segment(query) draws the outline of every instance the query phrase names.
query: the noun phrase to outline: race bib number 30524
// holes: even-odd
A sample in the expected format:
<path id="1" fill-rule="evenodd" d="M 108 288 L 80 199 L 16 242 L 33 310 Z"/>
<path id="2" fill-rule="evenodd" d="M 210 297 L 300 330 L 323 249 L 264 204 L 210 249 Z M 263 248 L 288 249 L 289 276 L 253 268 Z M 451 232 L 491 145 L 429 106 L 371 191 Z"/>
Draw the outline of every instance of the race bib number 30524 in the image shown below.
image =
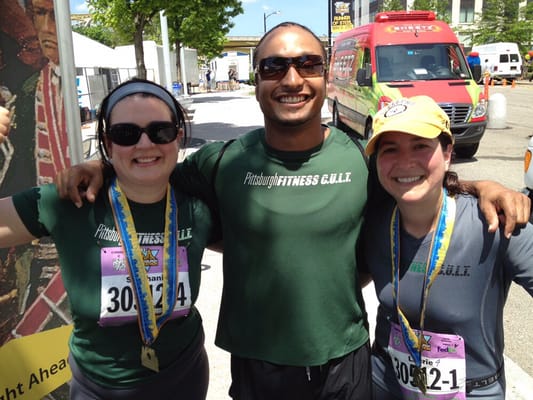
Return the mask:
<path id="1" fill-rule="evenodd" d="M 464 339 L 460 336 L 424 331 L 422 349 L 422 362 L 421 369 L 425 371 L 427 391 L 425 396 L 417 386 L 414 377 L 416 364 L 406 348 L 400 328 L 397 324 L 392 323 L 388 349 L 398 381 L 402 389 L 404 399 L 413 400 L 423 400 L 427 399 L 438 400 L 466 400 L 465 390 L 466 386 L 466 368 Z M 415 330 L 416 335 L 420 333 Z"/>
<path id="2" fill-rule="evenodd" d="M 109 247 L 101 249 L 101 270 L 102 274 L 100 319 L 99 324 L 103 326 L 121 325 L 137 321 L 137 310 L 134 291 L 124 258 L 122 247 Z M 156 313 L 161 313 L 162 309 L 163 281 L 162 271 L 163 251 L 163 246 L 142 247 L 143 257 Z M 178 266 L 177 298 L 171 318 L 176 318 L 188 315 L 191 305 L 191 295 L 186 248 L 180 246 L 178 250 L 179 261 Z"/>

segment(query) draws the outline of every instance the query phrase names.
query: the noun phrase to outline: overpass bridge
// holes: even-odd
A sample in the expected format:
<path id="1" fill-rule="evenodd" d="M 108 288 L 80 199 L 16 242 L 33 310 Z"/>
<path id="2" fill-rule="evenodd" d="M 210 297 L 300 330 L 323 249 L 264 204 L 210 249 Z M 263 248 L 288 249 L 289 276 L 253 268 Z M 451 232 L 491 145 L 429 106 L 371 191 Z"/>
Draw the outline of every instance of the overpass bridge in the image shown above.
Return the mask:
<path id="1" fill-rule="evenodd" d="M 227 36 L 226 39 L 223 50 L 218 61 L 210 61 L 215 65 L 213 69 L 223 71 L 227 71 L 229 67 L 238 70 L 242 81 L 243 77 L 241 73 L 245 72 L 248 76 L 252 71 L 253 55 L 256 47 L 262 36 Z M 320 36 L 319 38 L 326 49 L 328 45 L 328 36 Z M 241 60 L 246 55 L 246 61 Z M 241 61 L 237 61 L 240 57 Z"/>
<path id="2" fill-rule="evenodd" d="M 227 40 L 224 46 L 223 52 L 228 52 L 235 51 L 246 52 L 252 54 L 254 50 L 262 36 L 227 36 L 226 38 Z M 319 36 L 320 39 L 324 47 L 328 46 L 328 36 Z"/>

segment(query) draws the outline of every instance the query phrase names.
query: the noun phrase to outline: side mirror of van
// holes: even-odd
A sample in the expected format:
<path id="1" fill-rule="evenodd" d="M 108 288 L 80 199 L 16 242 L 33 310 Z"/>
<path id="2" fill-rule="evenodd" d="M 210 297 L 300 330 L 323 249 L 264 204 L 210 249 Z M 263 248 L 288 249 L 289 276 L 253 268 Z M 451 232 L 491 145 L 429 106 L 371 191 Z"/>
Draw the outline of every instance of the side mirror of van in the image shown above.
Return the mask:
<path id="1" fill-rule="evenodd" d="M 371 74 L 371 70 L 367 67 L 365 68 L 361 68 L 357 70 L 356 79 L 357 82 L 359 86 L 372 86 Z"/>

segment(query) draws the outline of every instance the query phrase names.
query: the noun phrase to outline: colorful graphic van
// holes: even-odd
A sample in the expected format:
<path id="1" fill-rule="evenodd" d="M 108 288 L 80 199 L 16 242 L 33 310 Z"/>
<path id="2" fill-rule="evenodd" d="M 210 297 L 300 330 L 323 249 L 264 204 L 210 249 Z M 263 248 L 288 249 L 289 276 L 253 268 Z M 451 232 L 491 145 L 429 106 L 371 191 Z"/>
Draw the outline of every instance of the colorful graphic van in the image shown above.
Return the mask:
<path id="1" fill-rule="evenodd" d="M 343 33 L 337 37 L 332 52 L 328 80 L 327 100 L 334 124 L 342 129 L 346 125 L 365 138 L 372 136 L 372 120 L 375 113 L 385 105 L 397 98 L 424 94 L 432 97 L 450 117 L 452 131 L 455 138 L 455 151 L 458 157 L 471 158 L 476 152 L 486 127 L 486 101 L 469 68 L 462 49 L 455 34 L 445 22 L 435 20 L 435 13 L 428 11 L 398 11 L 378 13 L 374 22 Z"/>

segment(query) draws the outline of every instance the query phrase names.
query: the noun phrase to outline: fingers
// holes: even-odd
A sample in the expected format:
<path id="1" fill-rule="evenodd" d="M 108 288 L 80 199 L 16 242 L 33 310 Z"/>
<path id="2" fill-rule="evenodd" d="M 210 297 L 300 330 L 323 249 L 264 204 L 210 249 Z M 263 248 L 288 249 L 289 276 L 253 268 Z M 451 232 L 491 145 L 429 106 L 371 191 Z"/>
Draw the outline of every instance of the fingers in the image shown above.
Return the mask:
<path id="1" fill-rule="evenodd" d="M 98 174 L 93 176 L 92 177 L 87 188 L 86 195 L 87 200 L 91 202 L 94 202 L 98 193 L 100 189 L 103 185 L 103 176 L 102 174 Z"/>
<path id="2" fill-rule="evenodd" d="M 59 197 L 66 199 L 70 199 L 78 207 L 82 206 L 84 198 L 91 202 L 95 201 L 97 193 L 103 185 L 103 173 L 102 171 L 103 165 L 99 160 L 94 160 L 75 165 L 59 173 L 56 177 L 56 184 L 58 188 Z"/>
<path id="3" fill-rule="evenodd" d="M 489 202 L 487 207 L 485 202 L 480 201 L 480 208 L 485 217 L 488 224 L 488 232 L 494 233 L 498 229 L 499 225 L 499 218 L 495 205 Z"/>
<path id="4" fill-rule="evenodd" d="M 531 200 L 527 195 L 523 194 L 522 193 L 521 200 L 522 200 L 521 204 L 517 218 L 517 222 L 520 224 L 525 224 L 530 221 L 531 213 Z"/>
<path id="5" fill-rule="evenodd" d="M 479 192 L 479 206 L 488 224 L 488 232 L 495 232 L 499 226 L 503 228 L 503 232 L 506 238 L 510 238 L 515 228 L 528 222 L 530 216 L 531 202 L 527 196 L 517 191 L 508 189 L 495 182 L 488 181 L 477 182 L 477 189 Z"/>
<path id="6" fill-rule="evenodd" d="M 525 224 L 529 221 L 531 206 L 531 200 L 525 195 L 516 191 L 507 191 L 504 195 L 500 196 L 497 209 L 502 211 L 504 213 L 499 216 L 497 222 L 504 226 L 504 234 L 506 238 L 510 238 L 514 230 L 518 227 Z M 491 225 L 488 230 L 492 232 Z M 496 230 L 497 226 L 493 228 Z"/>
<path id="7" fill-rule="evenodd" d="M 515 213 L 514 215 L 510 216 L 504 215 L 500 216 L 500 219 L 505 222 L 504 227 L 504 236 L 508 239 L 510 238 L 517 225 L 517 218 Z"/>
<path id="8" fill-rule="evenodd" d="M 0 144 L 7 135 L 8 134 L 10 126 L 10 115 L 9 110 L 5 108 L 0 106 Z"/>
<path id="9" fill-rule="evenodd" d="M 72 167 L 61 171 L 56 175 L 55 180 L 59 196 L 64 199 L 69 199 L 79 208 L 83 205 L 82 197 L 85 192 L 79 190 L 77 183 L 73 184 L 74 180 L 72 176 Z"/>

